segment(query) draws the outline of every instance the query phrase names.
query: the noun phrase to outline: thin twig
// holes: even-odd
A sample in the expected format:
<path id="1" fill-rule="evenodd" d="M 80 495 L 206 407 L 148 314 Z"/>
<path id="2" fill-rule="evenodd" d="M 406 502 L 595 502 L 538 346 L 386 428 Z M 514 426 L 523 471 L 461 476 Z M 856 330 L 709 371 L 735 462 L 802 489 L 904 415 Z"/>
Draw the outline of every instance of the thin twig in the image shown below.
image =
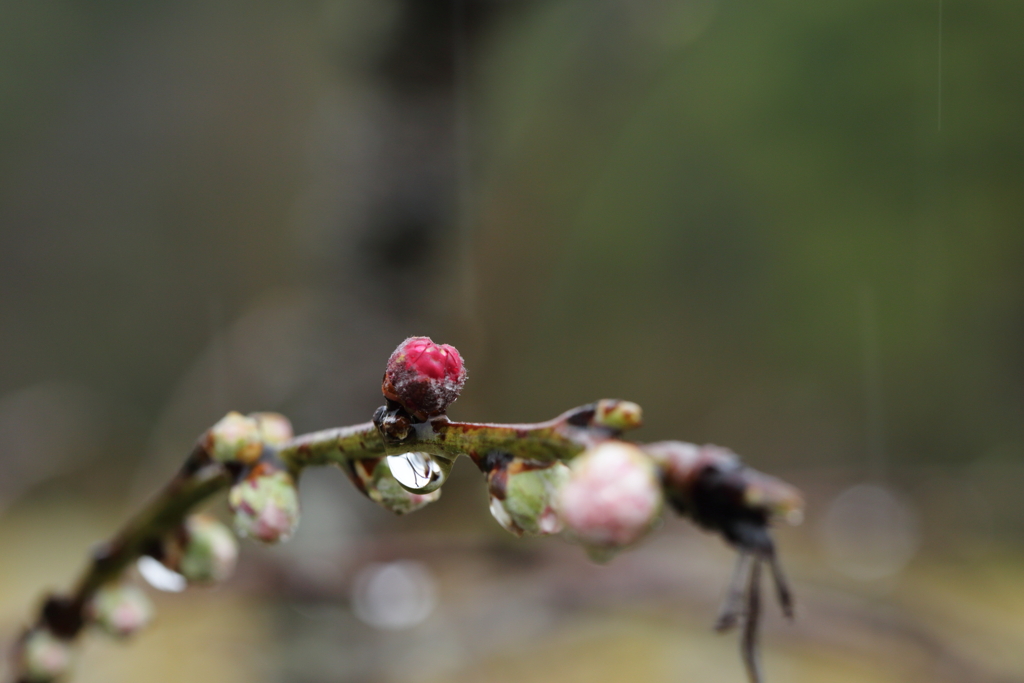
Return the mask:
<path id="1" fill-rule="evenodd" d="M 794 617 L 794 602 L 791 590 L 786 579 L 774 548 L 769 552 L 767 559 L 773 580 L 778 601 L 785 617 L 792 620 Z"/>
<path id="2" fill-rule="evenodd" d="M 571 410 L 552 420 L 543 423 L 502 425 L 451 422 L 443 416 L 427 423 L 415 424 L 398 446 L 386 447 L 382 433 L 372 422 L 297 436 L 278 449 L 269 449 L 271 456 L 282 461 L 294 474 L 309 466 L 343 465 L 352 460 L 379 458 L 396 449 L 400 452 L 423 451 L 453 459 L 465 454 L 478 463 L 490 452 L 498 450 L 537 461 L 569 460 L 599 438 L 608 438 L 608 431 L 589 425 L 595 408 L 591 405 Z M 46 629 L 67 641 L 76 638 L 86 623 L 85 611 L 88 603 L 102 586 L 117 579 L 125 569 L 181 524 L 195 508 L 231 486 L 245 471 L 211 460 L 201 438 L 182 468 L 151 503 L 135 516 L 110 540 L 99 547 L 73 590 L 68 594 L 51 596 L 45 600 L 32 626 Z"/>
<path id="3" fill-rule="evenodd" d="M 759 556 L 754 561 L 750 574 L 747 595 L 747 603 L 746 616 L 741 641 L 741 654 L 750 683 L 762 683 L 762 679 L 758 647 L 757 643 L 758 639 L 761 605 L 760 595 L 761 567 L 762 560 Z"/>
<path id="4" fill-rule="evenodd" d="M 729 631 L 737 625 L 741 617 L 745 614 L 746 604 L 748 577 L 752 567 L 753 556 L 747 552 L 740 552 L 735 563 L 733 574 L 729 584 L 725 600 L 723 602 L 714 627 L 716 631 L 721 632 Z"/>

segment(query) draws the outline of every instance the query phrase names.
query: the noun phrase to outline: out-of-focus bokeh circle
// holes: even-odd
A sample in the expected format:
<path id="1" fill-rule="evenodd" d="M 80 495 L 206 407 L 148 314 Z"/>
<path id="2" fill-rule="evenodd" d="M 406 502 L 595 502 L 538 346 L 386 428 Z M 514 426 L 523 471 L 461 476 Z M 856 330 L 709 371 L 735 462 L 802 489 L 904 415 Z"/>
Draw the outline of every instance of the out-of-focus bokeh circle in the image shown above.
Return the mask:
<path id="1" fill-rule="evenodd" d="M 904 568 L 917 550 L 919 539 L 916 516 L 909 504 L 899 498 L 896 493 L 885 487 L 873 484 L 857 484 L 843 491 L 830 503 L 818 529 L 820 542 L 831 565 L 851 578 L 863 580 L 879 579 L 894 575 Z"/>
<path id="2" fill-rule="evenodd" d="M 360 570 L 353 581 L 351 597 L 354 612 L 361 620 L 377 628 L 391 630 L 399 630 L 413 627 L 421 623 L 429 617 L 437 602 L 437 592 L 434 580 L 428 568 L 423 563 L 412 561 L 397 561 L 388 563 L 371 563 Z"/>

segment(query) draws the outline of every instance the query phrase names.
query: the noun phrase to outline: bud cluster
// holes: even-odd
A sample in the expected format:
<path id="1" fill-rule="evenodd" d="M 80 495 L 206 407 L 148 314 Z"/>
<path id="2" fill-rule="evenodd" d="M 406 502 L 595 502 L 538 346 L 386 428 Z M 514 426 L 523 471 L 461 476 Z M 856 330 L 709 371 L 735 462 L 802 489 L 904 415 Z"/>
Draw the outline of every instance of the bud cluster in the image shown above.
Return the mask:
<path id="1" fill-rule="evenodd" d="M 256 413 L 246 416 L 232 410 L 215 424 L 205 435 L 204 445 L 211 458 L 219 462 L 251 465 L 258 461 L 263 453 L 264 446 L 279 446 L 291 439 L 293 434 L 291 424 L 284 416 L 274 413 Z"/>
<path id="2" fill-rule="evenodd" d="M 568 466 L 562 463 L 541 463 L 514 458 L 491 456 L 483 466 L 487 473 L 491 513 L 503 528 L 516 535 L 549 535 L 563 532 L 572 540 L 580 542 L 597 561 L 607 560 L 616 552 L 639 541 L 658 520 L 663 506 L 663 495 L 657 467 L 648 455 L 631 443 L 607 439 L 577 456 Z"/>
<path id="3" fill-rule="evenodd" d="M 53 683 L 67 674 L 73 657 L 72 640 L 87 623 L 123 639 L 150 623 L 154 609 L 147 595 L 137 587 L 110 577 L 138 558 L 139 573 L 155 587 L 177 593 L 188 585 L 222 582 L 232 575 L 239 553 L 235 536 L 226 526 L 208 515 L 184 516 L 189 508 L 233 480 L 228 496 L 236 534 L 270 544 L 286 540 L 295 532 L 301 515 L 296 477 L 305 465 L 335 462 L 367 497 L 395 514 L 407 514 L 437 500 L 457 454 L 468 453 L 486 475 L 492 515 L 503 528 L 516 535 L 560 535 L 583 546 L 595 561 L 606 561 L 619 551 L 639 542 L 659 521 L 665 502 L 700 526 L 719 533 L 741 553 L 719 628 L 744 623 L 743 654 L 751 680 L 759 680 L 755 647 L 760 606 L 760 572 L 763 564 L 771 571 L 780 604 L 788 617 L 794 612 L 791 594 L 780 569 L 769 527 L 777 517 L 796 523 L 804 504 L 795 487 L 745 466 L 733 452 L 717 446 L 668 441 L 640 446 L 621 440 L 623 432 L 642 426 L 640 405 L 608 398 L 567 412 L 551 421 L 532 425 L 455 424 L 446 417 L 447 408 L 458 398 L 466 380 L 466 369 L 458 350 L 425 337 L 409 337 L 390 356 L 381 386 L 387 403 L 374 413 L 372 424 L 322 432 L 295 439 L 289 420 L 275 413 L 229 413 L 208 430 L 167 495 L 103 550 L 75 596 L 49 596 L 34 627 L 25 630 L 12 659 L 18 683 Z"/>

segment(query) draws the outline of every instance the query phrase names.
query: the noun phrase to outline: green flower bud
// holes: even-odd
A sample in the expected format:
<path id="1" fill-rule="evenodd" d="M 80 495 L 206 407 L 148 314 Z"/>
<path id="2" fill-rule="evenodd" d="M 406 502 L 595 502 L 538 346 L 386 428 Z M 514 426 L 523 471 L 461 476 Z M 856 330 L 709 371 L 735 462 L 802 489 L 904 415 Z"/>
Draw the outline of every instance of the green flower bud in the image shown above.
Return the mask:
<path id="1" fill-rule="evenodd" d="M 258 422 L 260 436 L 264 444 L 272 446 L 281 446 L 293 438 L 294 434 L 291 423 L 286 417 L 277 413 L 264 412 L 260 413 L 254 413 L 249 416 Z"/>
<path id="2" fill-rule="evenodd" d="M 285 541 L 294 533 L 299 521 L 299 504 L 297 488 L 291 475 L 283 470 L 278 470 L 264 463 L 257 466 L 247 478 L 233 487 L 229 494 L 229 504 L 234 513 L 235 530 L 241 537 L 251 537 L 267 544 Z"/>
<path id="3" fill-rule="evenodd" d="M 235 537 L 227 527 L 214 518 L 207 515 L 192 515 L 185 522 L 185 540 L 176 569 L 189 581 L 195 583 L 214 583 L 224 581 L 232 575 L 237 561 L 238 549 Z"/>
<path id="4" fill-rule="evenodd" d="M 15 657 L 18 679 L 24 681 L 34 683 L 49 683 L 65 677 L 70 671 L 73 661 L 73 651 L 71 642 L 57 637 L 45 628 L 37 628 L 28 632 L 19 644 Z"/>
<path id="5" fill-rule="evenodd" d="M 222 462 L 239 462 L 245 464 L 251 464 L 257 461 L 262 453 L 263 445 L 260 425 L 257 419 L 244 416 L 236 412 L 230 412 L 207 432 L 205 446 L 212 459 Z"/>
<path id="6" fill-rule="evenodd" d="M 556 504 L 559 492 L 569 477 L 569 468 L 560 462 L 544 468 L 530 468 L 521 461 L 512 459 L 506 466 L 494 469 L 488 475 L 490 494 L 490 512 L 502 527 L 516 535 L 549 535 L 559 533 L 563 528 L 556 510 Z"/>
<path id="7" fill-rule="evenodd" d="M 637 404 L 632 402 L 613 399 L 602 399 L 597 404 L 593 420 L 595 424 L 620 431 L 624 431 L 637 428 L 642 426 L 642 408 Z"/>
<path id="8" fill-rule="evenodd" d="M 88 616 L 95 624 L 112 636 L 124 638 L 132 635 L 146 626 L 153 619 L 153 604 L 146 594 L 137 586 L 125 583 L 114 583 L 102 587 L 93 598 L 87 609 Z"/>
<path id="9" fill-rule="evenodd" d="M 391 512 L 400 515 L 415 511 L 439 499 L 441 493 L 440 489 L 424 494 L 410 492 L 395 479 L 386 458 L 350 461 L 345 471 L 356 486 L 360 490 L 372 500 Z"/>

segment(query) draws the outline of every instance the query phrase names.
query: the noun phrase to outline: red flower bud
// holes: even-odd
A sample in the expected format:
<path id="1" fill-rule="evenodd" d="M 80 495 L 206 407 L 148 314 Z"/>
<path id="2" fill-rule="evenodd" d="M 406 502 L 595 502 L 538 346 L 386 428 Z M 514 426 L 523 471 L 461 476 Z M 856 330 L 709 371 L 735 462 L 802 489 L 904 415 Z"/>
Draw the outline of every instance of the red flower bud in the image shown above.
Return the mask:
<path id="1" fill-rule="evenodd" d="M 400 344 L 389 359 L 383 381 L 382 390 L 385 397 L 398 403 L 415 418 L 422 421 L 444 414 L 448 406 L 458 398 L 466 379 L 466 370 L 459 352 L 453 346 L 436 344 L 429 337 L 410 337 Z"/>

